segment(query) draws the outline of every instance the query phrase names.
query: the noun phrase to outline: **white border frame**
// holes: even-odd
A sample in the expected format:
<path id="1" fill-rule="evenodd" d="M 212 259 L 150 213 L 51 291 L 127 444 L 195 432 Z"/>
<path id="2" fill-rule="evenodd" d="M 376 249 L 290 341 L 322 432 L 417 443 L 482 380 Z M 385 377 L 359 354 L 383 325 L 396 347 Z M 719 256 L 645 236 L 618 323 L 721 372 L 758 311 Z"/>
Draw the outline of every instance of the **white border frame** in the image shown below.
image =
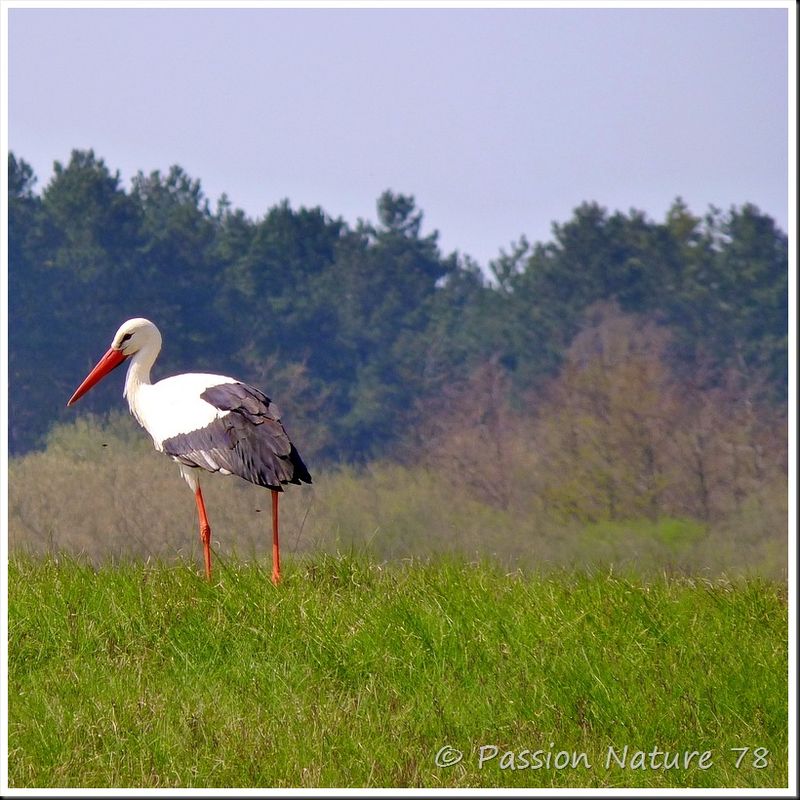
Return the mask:
<path id="1" fill-rule="evenodd" d="M 123 0 L 119 2 L 96 0 L 57 2 L 50 0 L 0 0 L 0 94 L 2 101 L 0 140 L 2 147 L 2 198 L 8 197 L 8 10 L 12 8 L 406 8 L 604 8 L 775 8 L 787 10 L 789 67 L 788 130 L 789 344 L 789 503 L 788 538 L 789 636 L 789 784 L 787 789 L 348 789 L 17 789 L 8 787 L 8 537 L 7 532 L 8 404 L 8 216 L 5 202 L 0 223 L 2 262 L 0 269 L 0 388 L 0 504 L 2 511 L 0 545 L 0 641 L 5 644 L 0 670 L 0 708 L 3 714 L 0 729 L 0 792 L 7 797 L 99 797 L 154 796 L 177 797 L 212 796 L 256 797 L 294 795 L 300 797 L 329 796 L 527 796 L 563 794 L 571 796 L 690 796 L 797 797 L 797 539 L 791 532 L 797 530 L 797 260 L 797 6 L 790 0 L 730 0 L 726 2 L 679 0 L 643 1 L 607 0 L 601 3 L 588 0 L 545 1 L 541 0 L 379 0 L 295 0 L 233 0 L 227 3 L 214 0 Z"/>

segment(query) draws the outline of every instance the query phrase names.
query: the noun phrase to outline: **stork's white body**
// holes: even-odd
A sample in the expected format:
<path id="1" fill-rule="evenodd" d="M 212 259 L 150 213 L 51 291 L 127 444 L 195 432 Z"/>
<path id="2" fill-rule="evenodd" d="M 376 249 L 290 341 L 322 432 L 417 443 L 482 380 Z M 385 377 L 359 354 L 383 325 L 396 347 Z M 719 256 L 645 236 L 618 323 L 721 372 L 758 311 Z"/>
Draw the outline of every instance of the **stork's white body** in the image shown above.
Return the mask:
<path id="1" fill-rule="evenodd" d="M 216 420 L 228 415 L 230 411 L 220 410 L 201 398 L 202 393 L 213 386 L 238 383 L 233 377 L 204 373 L 185 373 L 163 379 L 153 384 L 139 380 L 135 363 L 130 364 L 124 395 L 127 399 L 131 413 L 152 438 L 156 449 L 163 452 L 163 442 L 175 436 L 203 429 Z M 230 474 L 226 469 L 219 469 L 224 474 Z"/>

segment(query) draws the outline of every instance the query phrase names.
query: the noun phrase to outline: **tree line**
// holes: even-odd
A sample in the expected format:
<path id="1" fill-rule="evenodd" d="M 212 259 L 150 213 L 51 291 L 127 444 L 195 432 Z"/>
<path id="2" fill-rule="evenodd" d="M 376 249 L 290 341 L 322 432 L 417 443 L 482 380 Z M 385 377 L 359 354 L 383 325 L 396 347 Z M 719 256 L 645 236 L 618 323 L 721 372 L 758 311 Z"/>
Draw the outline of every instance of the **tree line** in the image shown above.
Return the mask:
<path id="1" fill-rule="evenodd" d="M 473 402 L 479 414 L 455 416 L 475 429 L 490 423 L 498 391 L 509 414 L 533 417 L 531 396 L 578 417 L 587 402 L 601 418 L 605 402 L 596 390 L 610 374 L 586 369 L 604 352 L 596 333 L 598 308 L 618 330 L 617 316 L 645 325 L 652 348 L 635 363 L 641 371 L 656 362 L 670 371 L 669 392 L 658 403 L 682 403 L 682 386 L 700 392 L 732 394 L 781 414 L 787 394 L 788 242 L 773 220 L 751 204 L 696 215 L 678 198 L 660 223 L 635 210 L 610 212 L 596 203 L 581 203 L 567 222 L 553 224 L 551 241 L 531 243 L 523 236 L 483 268 L 465 254 L 441 252 L 436 232 L 423 234 L 423 215 L 413 196 L 386 190 L 377 200 L 377 221 L 349 223 L 318 208 L 294 208 L 285 200 L 254 220 L 223 197 L 212 207 L 199 182 L 179 167 L 134 176 L 129 188 L 93 151 L 74 151 L 39 192 L 31 166 L 13 154 L 9 155 L 9 447 L 16 454 L 41 446 L 52 424 L 72 418 L 63 405 L 125 318 L 145 315 L 161 327 L 165 342 L 156 377 L 190 369 L 234 374 L 261 387 L 279 402 L 290 431 L 315 462 L 360 462 L 380 457 L 398 457 L 425 446 L 431 459 L 448 451 L 437 423 Z M 85 398 L 85 408 L 100 413 L 120 404 L 121 382 L 111 380 Z M 640 501 L 654 503 L 662 495 L 657 460 L 643 445 L 641 474 L 652 474 Z M 623 387 L 616 401 L 644 432 L 648 424 L 625 399 L 624 387 L 637 392 L 635 376 L 614 374 Z M 572 446 L 567 421 L 553 428 L 553 457 Z M 571 375 L 576 386 L 557 402 L 554 379 Z M 652 429 L 652 443 L 669 442 L 668 432 Z M 559 502 L 571 503 L 561 490 Z"/>

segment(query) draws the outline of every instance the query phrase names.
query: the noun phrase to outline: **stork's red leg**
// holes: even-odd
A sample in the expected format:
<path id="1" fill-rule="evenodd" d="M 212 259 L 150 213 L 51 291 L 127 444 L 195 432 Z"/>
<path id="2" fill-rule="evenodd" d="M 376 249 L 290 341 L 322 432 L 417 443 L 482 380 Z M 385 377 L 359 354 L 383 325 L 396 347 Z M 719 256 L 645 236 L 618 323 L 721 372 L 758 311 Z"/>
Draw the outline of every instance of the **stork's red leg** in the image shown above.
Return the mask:
<path id="1" fill-rule="evenodd" d="M 207 517 L 201 490 L 199 484 L 195 491 L 195 496 L 198 512 L 200 528 L 200 536 L 203 543 L 204 551 L 204 558 L 206 578 L 211 581 L 211 552 L 210 548 L 211 534 L 211 529 Z"/>
<path id="2" fill-rule="evenodd" d="M 272 490 L 272 514 L 273 536 L 273 564 L 272 581 L 276 586 L 281 580 L 279 541 L 278 514 L 278 503 L 279 493 Z"/>

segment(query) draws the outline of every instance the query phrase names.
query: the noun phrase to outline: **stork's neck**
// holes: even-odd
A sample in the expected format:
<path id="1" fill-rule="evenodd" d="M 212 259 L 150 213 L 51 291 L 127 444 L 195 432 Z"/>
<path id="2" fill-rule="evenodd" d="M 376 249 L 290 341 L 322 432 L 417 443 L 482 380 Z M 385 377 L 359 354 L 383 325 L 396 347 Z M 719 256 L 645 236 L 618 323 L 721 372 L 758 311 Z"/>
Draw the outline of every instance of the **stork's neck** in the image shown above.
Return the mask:
<path id="1" fill-rule="evenodd" d="M 141 422 L 140 416 L 137 412 L 138 398 L 142 387 L 151 385 L 150 372 L 160 350 L 160 344 L 153 343 L 142 348 L 132 356 L 128 369 L 123 396 L 127 398 L 131 413 Z"/>

